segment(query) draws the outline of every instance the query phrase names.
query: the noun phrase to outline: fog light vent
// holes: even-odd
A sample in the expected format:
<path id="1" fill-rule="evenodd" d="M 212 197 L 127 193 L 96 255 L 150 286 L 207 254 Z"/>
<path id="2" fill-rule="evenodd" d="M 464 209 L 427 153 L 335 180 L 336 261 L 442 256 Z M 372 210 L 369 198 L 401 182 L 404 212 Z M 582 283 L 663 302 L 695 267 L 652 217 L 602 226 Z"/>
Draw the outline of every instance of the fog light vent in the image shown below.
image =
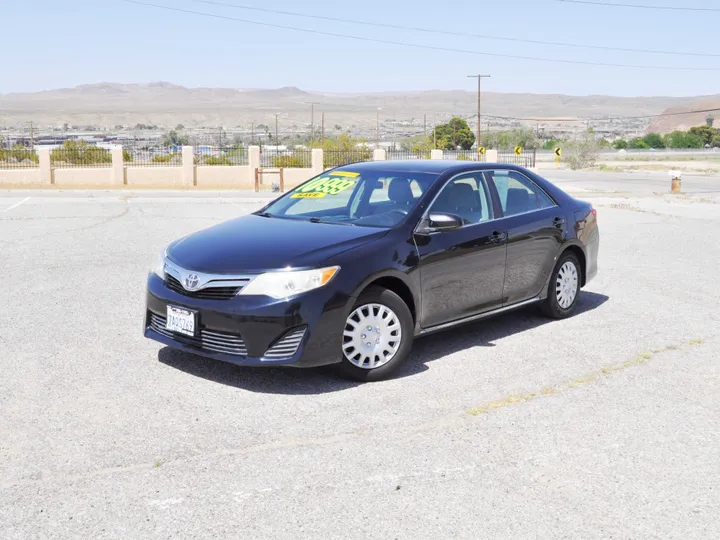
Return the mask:
<path id="1" fill-rule="evenodd" d="M 303 339 L 306 331 L 306 327 L 302 327 L 290 331 L 264 354 L 264 358 L 271 359 L 275 359 L 290 358 L 295 354 Z"/>

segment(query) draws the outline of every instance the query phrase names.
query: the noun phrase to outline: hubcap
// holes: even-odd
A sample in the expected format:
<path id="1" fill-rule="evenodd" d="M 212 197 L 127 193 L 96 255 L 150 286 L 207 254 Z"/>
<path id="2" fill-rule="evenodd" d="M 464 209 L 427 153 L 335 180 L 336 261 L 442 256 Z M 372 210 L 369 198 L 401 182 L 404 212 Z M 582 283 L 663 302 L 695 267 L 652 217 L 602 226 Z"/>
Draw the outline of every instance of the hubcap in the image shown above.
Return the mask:
<path id="1" fill-rule="evenodd" d="M 402 338 L 401 326 L 397 315 L 387 306 L 379 304 L 366 304 L 354 310 L 347 319 L 343 337 L 343 352 L 345 356 L 353 365 L 365 369 L 375 369 L 389 362 L 397 352 L 400 346 Z"/>
<path id="2" fill-rule="evenodd" d="M 570 307 L 577 296 L 578 286 L 578 272 L 574 262 L 568 261 L 563 264 L 558 273 L 556 284 L 556 295 L 557 301 L 561 308 L 566 309 Z"/>

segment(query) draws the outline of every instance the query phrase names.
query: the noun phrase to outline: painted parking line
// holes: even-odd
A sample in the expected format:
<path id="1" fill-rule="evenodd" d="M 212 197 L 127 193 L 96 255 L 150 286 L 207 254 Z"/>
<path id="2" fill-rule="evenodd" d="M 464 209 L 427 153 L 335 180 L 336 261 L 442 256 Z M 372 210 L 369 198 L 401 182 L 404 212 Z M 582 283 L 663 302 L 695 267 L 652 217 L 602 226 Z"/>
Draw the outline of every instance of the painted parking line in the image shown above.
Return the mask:
<path id="1" fill-rule="evenodd" d="M 8 212 L 13 209 L 18 207 L 26 202 L 32 198 L 30 197 L 26 197 L 26 198 L 11 206 L 7 208 L 3 211 L 4 213 Z"/>

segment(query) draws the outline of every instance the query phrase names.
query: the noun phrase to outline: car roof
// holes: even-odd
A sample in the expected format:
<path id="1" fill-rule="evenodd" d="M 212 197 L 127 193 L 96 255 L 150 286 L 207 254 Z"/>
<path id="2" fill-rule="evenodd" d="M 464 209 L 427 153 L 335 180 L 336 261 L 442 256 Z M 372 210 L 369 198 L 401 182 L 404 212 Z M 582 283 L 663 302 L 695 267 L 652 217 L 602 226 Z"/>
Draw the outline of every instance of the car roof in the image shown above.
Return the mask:
<path id="1" fill-rule="evenodd" d="M 418 172 L 436 174 L 462 172 L 466 170 L 491 169 L 503 168 L 510 169 L 521 169 L 518 167 L 510 164 L 500 163 L 490 163 L 473 161 L 453 160 L 440 160 L 420 159 L 418 160 L 395 160 L 373 161 L 361 162 L 340 166 L 335 170 L 342 170 L 360 172 L 365 171 L 402 172 Z"/>

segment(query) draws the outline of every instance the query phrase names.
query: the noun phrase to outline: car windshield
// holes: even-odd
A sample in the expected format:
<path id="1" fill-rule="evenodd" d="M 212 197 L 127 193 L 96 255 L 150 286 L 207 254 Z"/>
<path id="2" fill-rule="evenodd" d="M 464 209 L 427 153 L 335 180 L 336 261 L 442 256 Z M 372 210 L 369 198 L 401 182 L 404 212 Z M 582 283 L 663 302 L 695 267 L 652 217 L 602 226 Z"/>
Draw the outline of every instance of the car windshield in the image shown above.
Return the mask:
<path id="1" fill-rule="evenodd" d="M 260 212 L 264 216 L 361 226 L 390 228 L 402 222 L 408 213 L 414 209 L 422 196 L 437 178 L 436 174 L 424 173 L 353 169 L 349 166 L 324 173 L 299 186 Z"/>

